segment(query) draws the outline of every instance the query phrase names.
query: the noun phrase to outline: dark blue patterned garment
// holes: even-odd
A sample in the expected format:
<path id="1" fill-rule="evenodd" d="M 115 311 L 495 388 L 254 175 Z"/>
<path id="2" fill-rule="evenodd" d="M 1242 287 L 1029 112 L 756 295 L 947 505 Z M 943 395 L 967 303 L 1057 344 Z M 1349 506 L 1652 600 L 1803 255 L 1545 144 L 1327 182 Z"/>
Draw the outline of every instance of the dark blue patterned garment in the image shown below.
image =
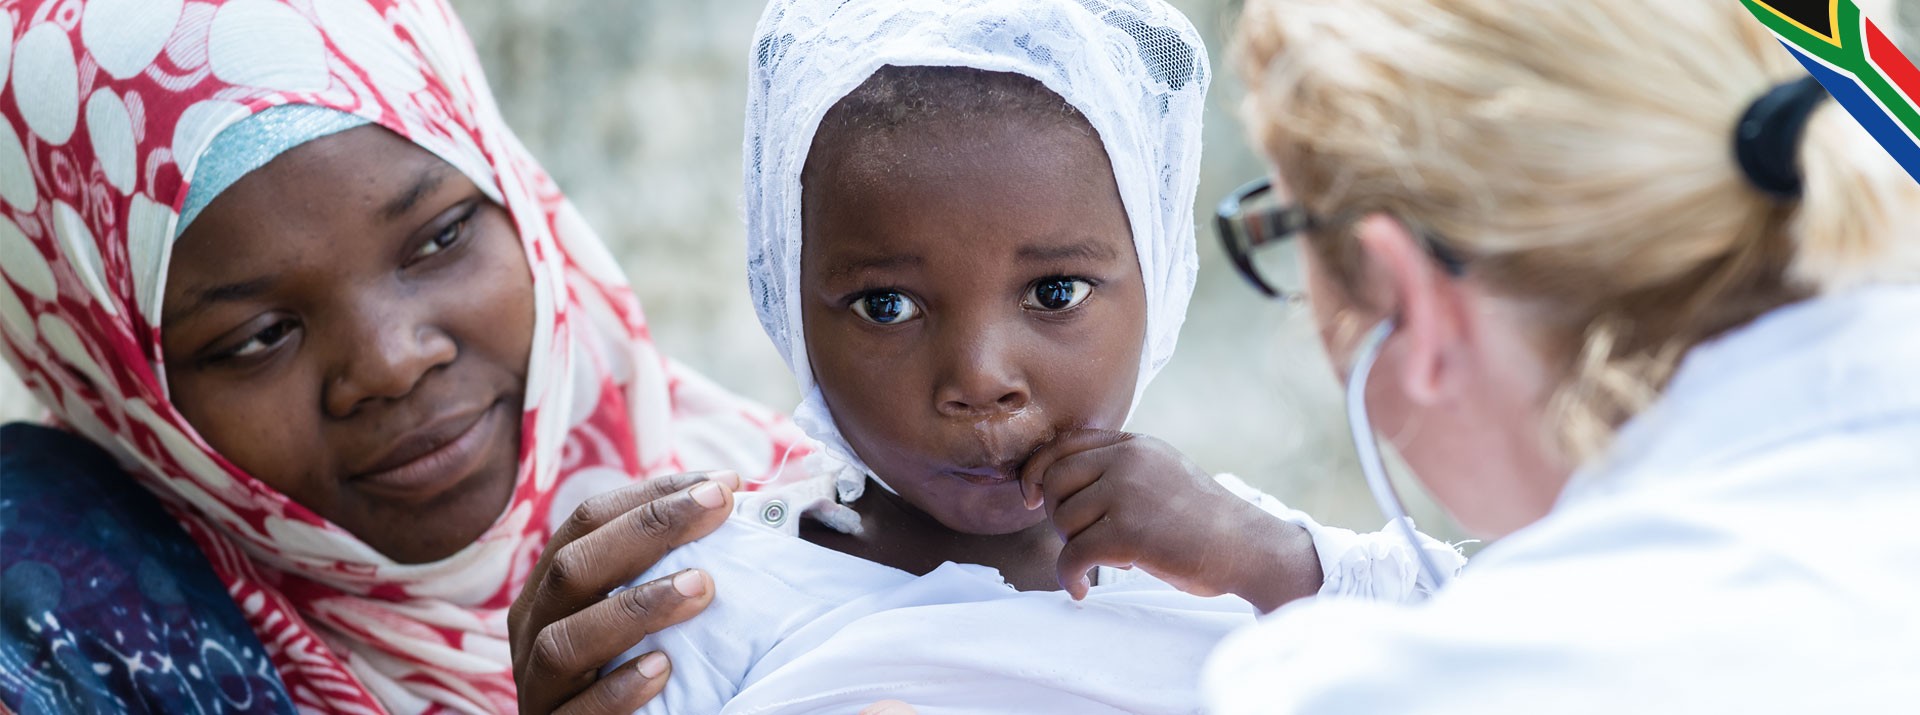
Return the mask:
<path id="1" fill-rule="evenodd" d="M 0 426 L 0 701 L 21 715 L 52 713 L 293 713 L 290 699 L 258 640 L 200 550 L 148 491 L 138 485 L 102 449 L 70 433 L 26 424 Z"/>

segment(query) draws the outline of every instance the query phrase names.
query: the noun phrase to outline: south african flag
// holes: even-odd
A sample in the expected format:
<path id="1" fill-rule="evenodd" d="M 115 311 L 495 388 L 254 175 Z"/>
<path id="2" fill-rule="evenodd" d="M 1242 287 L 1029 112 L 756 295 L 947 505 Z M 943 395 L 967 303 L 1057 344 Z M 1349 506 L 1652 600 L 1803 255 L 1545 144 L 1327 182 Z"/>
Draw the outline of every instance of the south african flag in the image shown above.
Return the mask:
<path id="1" fill-rule="evenodd" d="M 1916 180 L 1920 180 L 1920 111 L 1914 101 L 1920 97 L 1920 73 L 1885 34 L 1849 0 L 1741 0 L 1757 19 L 1763 22 L 1820 83 Z"/>

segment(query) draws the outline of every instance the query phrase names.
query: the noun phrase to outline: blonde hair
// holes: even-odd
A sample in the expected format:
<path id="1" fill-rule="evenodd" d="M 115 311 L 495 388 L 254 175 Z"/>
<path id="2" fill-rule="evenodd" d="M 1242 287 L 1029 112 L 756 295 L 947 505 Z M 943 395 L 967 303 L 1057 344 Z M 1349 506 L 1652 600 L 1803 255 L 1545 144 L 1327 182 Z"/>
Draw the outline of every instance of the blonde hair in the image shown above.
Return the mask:
<path id="1" fill-rule="evenodd" d="M 1920 281 L 1920 240 L 1899 237 L 1920 208 L 1920 188 L 1835 102 L 1824 102 L 1807 126 L 1799 157 L 1805 191 L 1798 202 L 1771 198 L 1747 182 L 1732 153 L 1733 127 L 1753 99 L 1802 70 L 1740 3 L 1653 0 L 1248 0 L 1234 54 L 1250 89 L 1244 113 L 1255 137 L 1296 198 L 1317 216 L 1349 219 L 1381 211 L 1440 238 L 1468 259 L 1471 279 L 1538 311 L 1541 345 L 1566 371 L 1552 402 L 1551 436 L 1571 455 L 1584 459 L 1603 449 L 1618 425 L 1655 399 L 1687 349 L 1788 302 L 1865 284 Z M 1308 237 L 1316 256 L 1351 297 L 1362 258 L 1344 228 Z"/>

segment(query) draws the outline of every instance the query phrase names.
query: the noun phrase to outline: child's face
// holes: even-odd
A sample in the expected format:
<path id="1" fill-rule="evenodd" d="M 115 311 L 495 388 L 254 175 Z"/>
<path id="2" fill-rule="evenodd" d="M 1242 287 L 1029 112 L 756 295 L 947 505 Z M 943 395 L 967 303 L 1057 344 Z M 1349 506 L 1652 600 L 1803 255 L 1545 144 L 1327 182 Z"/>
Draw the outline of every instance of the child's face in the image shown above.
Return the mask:
<path id="1" fill-rule="evenodd" d="M 1144 338 L 1146 306 L 1141 272 L 1109 160 L 1097 135 L 1072 125 L 1011 117 L 987 120 L 934 120 L 886 132 L 868 132 L 848 141 L 816 138 L 806 176 L 801 283 L 806 340 L 813 371 L 839 428 L 862 459 L 903 498 L 950 529 L 971 534 L 1008 534 L 1040 523 L 1046 513 L 1024 509 L 1017 477 L 1019 465 L 1057 431 L 1070 428 L 1118 428 L 1129 410 Z"/>
<path id="2" fill-rule="evenodd" d="M 171 255 L 161 335 L 173 404 L 216 451 L 247 472 L 401 563 L 443 559 L 473 541 L 499 516 L 514 488 L 520 446 L 522 403 L 534 323 L 532 276 L 510 217 L 461 173 L 423 149 L 380 127 L 363 127 L 303 144 L 242 179 L 214 200 L 184 234 Z"/>

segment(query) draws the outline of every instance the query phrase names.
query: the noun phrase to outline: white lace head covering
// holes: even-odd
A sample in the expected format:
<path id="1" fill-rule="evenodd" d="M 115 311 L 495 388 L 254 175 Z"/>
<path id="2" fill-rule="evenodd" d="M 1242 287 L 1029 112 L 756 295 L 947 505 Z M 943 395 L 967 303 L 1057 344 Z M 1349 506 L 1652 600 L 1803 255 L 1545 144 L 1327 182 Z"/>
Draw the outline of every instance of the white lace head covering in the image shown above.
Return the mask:
<path id="1" fill-rule="evenodd" d="M 795 420 L 822 445 L 807 465 L 811 475 L 834 474 L 842 501 L 857 499 L 870 472 L 834 425 L 809 364 L 798 300 L 802 233 L 801 175 L 815 132 L 827 111 L 884 66 L 951 66 L 1020 74 L 1039 81 L 1082 113 L 1104 142 L 1132 230 L 1147 294 L 1147 331 L 1133 400 L 1171 357 L 1195 281 L 1197 266 L 1193 213 L 1200 155 L 1202 114 L 1210 73 L 1205 47 L 1189 20 L 1162 0 L 772 0 L 757 27 L 752 60 L 745 146 L 749 282 L 760 320 L 798 380 L 803 396 Z"/>

